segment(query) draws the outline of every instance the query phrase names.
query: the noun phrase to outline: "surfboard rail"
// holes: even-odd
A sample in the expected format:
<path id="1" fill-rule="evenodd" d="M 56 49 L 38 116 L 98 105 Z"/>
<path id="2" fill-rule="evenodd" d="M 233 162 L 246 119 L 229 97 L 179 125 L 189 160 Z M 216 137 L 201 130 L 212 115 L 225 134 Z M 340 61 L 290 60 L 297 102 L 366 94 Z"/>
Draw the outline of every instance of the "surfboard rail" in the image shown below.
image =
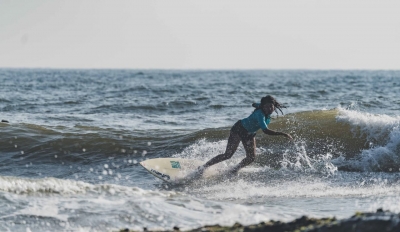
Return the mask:
<path id="1" fill-rule="evenodd" d="M 177 158 L 158 158 L 154 159 L 150 159 L 140 162 L 140 165 L 156 177 L 164 181 L 169 182 L 176 182 L 182 179 L 191 172 L 193 172 L 196 168 L 204 163 L 203 161 L 187 159 Z"/>

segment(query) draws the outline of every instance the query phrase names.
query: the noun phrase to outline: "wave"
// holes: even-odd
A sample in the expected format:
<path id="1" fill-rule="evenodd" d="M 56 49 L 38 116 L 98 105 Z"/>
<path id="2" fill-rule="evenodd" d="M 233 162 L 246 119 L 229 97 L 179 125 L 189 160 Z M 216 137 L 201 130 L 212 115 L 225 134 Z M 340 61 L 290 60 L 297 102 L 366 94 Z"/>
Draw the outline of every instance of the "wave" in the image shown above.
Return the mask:
<path id="1" fill-rule="evenodd" d="M 290 144 L 285 138 L 269 136 L 256 136 L 258 156 L 256 160 L 257 164 L 274 168 L 288 168 L 319 172 L 332 173 L 336 170 L 353 171 L 380 171 L 389 172 L 400 171 L 400 132 L 399 128 L 400 118 L 386 115 L 376 115 L 338 108 L 339 109 L 302 112 L 275 118 L 270 125 L 270 129 L 287 132 L 293 135 L 295 142 Z M 226 137 L 225 140 L 214 142 L 203 140 L 189 146 L 177 156 L 207 160 L 213 156 L 224 152 L 226 145 Z M 237 152 L 244 157 L 244 149 L 240 146 Z"/>
<path id="2" fill-rule="evenodd" d="M 284 151 L 292 161 L 297 159 L 302 156 L 319 161 L 332 157 L 332 164 L 337 166 L 339 170 L 354 171 L 383 171 L 388 172 L 400 170 L 400 117 L 394 117 L 386 115 L 372 114 L 338 108 L 333 110 L 304 112 L 293 114 L 281 119 L 277 120 L 277 130 L 290 131 L 296 138 L 296 142 L 293 148 L 296 152 Z M 273 138 L 270 140 L 278 140 L 278 138 Z M 275 141 L 280 145 L 282 142 Z"/>
<path id="3" fill-rule="evenodd" d="M 112 184 L 92 184 L 81 181 L 53 178 L 43 178 L 37 179 L 6 176 L 0 176 L 0 191 L 1 191 L 19 194 L 54 194 L 65 195 L 88 194 L 93 194 L 98 195 L 103 194 L 133 196 L 152 196 L 169 197 L 173 195 L 177 195 L 177 193 L 170 191 L 159 191 L 147 190 L 137 187 L 130 187 Z"/>
<path id="4" fill-rule="evenodd" d="M 285 172 L 282 170 L 277 170 L 265 168 L 247 168 L 241 171 L 239 177 L 235 178 L 214 181 L 211 179 L 202 180 L 188 184 L 184 186 L 171 186 L 167 190 L 165 186 L 155 190 L 150 190 L 137 187 L 133 187 L 114 184 L 93 184 L 81 181 L 53 178 L 27 178 L 7 176 L 0 176 L 0 191 L 22 195 L 63 195 L 67 196 L 76 195 L 88 196 L 89 195 L 97 195 L 123 196 L 131 198 L 143 198 L 160 197 L 165 199 L 193 197 L 200 196 L 212 200 L 226 200 L 232 198 L 250 201 L 251 202 L 267 198 L 292 197 L 290 198 L 301 197 L 311 198 L 320 197 L 338 197 L 361 196 L 365 197 L 370 196 L 391 195 L 396 196 L 399 190 L 399 174 L 384 173 L 372 175 L 368 173 L 352 173 L 348 172 L 339 174 L 329 178 L 322 177 L 317 175 L 299 175 L 294 172 Z"/>
<path id="5" fill-rule="evenodd" d="M 370 171 L 375 171 L 396 172 L 400 171 L 400 117 L 393 117 L 386 115 L 377 115 L 346 110 L 342 110 L 340 115 L 338 117 L 338 121 L 348 123 L 352 129 L 352 133 L 354 137 L 365 137 L 368 148 L 361 150 L 360 154 L 346 159 L 338 159 L 337 163 L 343 170 Z"/>
<path id="6" fill-rule="evenodd" d="M 294 166 L 300 162 L 304 164 L 311 163 L 327 165 L 328 160 L 340 170 L 353 171 L 399 171 L 400 165 L 400 118 L 386 115 L 377 115 L 339 108 L 337 109 L 300 112 L 286 115 L 282 117 L 273 118 L 269 128 L 273 130 L 288 132 L 295 138 L 295 143 L 290 143 L 284 138 L 280 136 L 265 136 L 261 133 L 256 137 L 258 157 L 256 162 L 260 165 L 276 168 Z M 103 159 L 112 156 L 127 156 L 152 158 L 157 157 L 166 157 L 179 154 L 205 160 L 224 151 L 230 128 L 210 128 L 198 131 L 170 130 L 123 130 L 116 128 L 104 128 L 92 126 L 78 125 L 74 127 L 52 127 L 22 123 L 18 124 L 0 124 L 0 151 L 4 157 L 10 157 L 3 162 L 10 162 L 21 157 L 28 160 L 46 162 L 52 162 L 49 157 L 57 156 L 65 161 L 76 162 L 87 159 Z M 238 153 L 245 153 L 240 147 Z"/>

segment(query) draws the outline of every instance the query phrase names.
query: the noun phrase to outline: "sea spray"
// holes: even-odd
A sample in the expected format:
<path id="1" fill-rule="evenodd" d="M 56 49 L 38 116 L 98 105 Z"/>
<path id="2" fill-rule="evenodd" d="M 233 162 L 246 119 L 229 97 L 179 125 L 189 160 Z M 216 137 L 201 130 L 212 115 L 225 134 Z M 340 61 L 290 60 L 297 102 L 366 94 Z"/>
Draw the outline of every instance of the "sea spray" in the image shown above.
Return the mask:
<path id="1" fill-rule="evenodd" d="M 354 111 L 344 110 L 342 109 L 338 117 L 338 121 L 349 123 L 352 127 L 353 136 L 357 136 L 366 137 L 369 148 L 361 151 L 359 155 L 346 160 L 338 160 L 337 164 L 341 166 L 341 168 L 346 170 L 375 171 L 396 172 L 400 171 L 400 128 L 399 130 L 400 121 L 400 117 L 393 117 L 386 115 L 376 115 Z"/>

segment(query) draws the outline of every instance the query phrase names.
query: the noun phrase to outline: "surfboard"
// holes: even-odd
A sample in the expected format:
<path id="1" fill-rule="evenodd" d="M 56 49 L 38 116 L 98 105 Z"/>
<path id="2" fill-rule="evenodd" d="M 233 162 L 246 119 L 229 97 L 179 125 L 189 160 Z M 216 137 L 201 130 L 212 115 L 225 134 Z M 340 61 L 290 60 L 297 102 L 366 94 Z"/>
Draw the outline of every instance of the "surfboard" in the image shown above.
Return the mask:
<path id="1" fill-rule="evenodd" d="M 195 160 L 191 159 L 173 158 L 157 158 L 155 159 L 150 159 L 140 162 L 140 165 L 156 177 L 166 182 L 173 183 L 178 183 L 193 179 L 191 178 L 194 176 L 192 175 L 197 169 L 197 168 L 205 163 L 204 161 Z M 203 175 L 200 177 L 205 178 L 217 174 L 220 170 L 224 170 L 222 164 L 218 165 L 214 165 L 204 171 Z"/>

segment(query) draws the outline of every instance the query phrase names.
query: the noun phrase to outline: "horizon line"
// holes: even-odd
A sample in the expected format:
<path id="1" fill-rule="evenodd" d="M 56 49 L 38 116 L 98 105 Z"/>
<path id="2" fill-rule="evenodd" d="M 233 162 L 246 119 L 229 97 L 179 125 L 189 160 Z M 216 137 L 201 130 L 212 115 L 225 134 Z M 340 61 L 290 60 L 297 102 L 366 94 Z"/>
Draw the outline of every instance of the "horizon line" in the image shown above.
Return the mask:
<path id="1" fill-rule="evenodd" d="M 121 67 L 115 68 L 107 67 L 103 68 L 95 67 L 94 68 L 90 67 L 85 68 L 61 67 L 1 67 L 0 65 L 0 69 L 21 69 L 30 70 L 28 69 L 35 70 L 129 70 L 158 71 L 156 70 L 163 71 L 400 71 L 400 69 L 394 69 L 390 68 L 386 69 L 381 68 L 379 69 L 367 68 L 363 69 L 359 68 L 125 68 Z"/>

